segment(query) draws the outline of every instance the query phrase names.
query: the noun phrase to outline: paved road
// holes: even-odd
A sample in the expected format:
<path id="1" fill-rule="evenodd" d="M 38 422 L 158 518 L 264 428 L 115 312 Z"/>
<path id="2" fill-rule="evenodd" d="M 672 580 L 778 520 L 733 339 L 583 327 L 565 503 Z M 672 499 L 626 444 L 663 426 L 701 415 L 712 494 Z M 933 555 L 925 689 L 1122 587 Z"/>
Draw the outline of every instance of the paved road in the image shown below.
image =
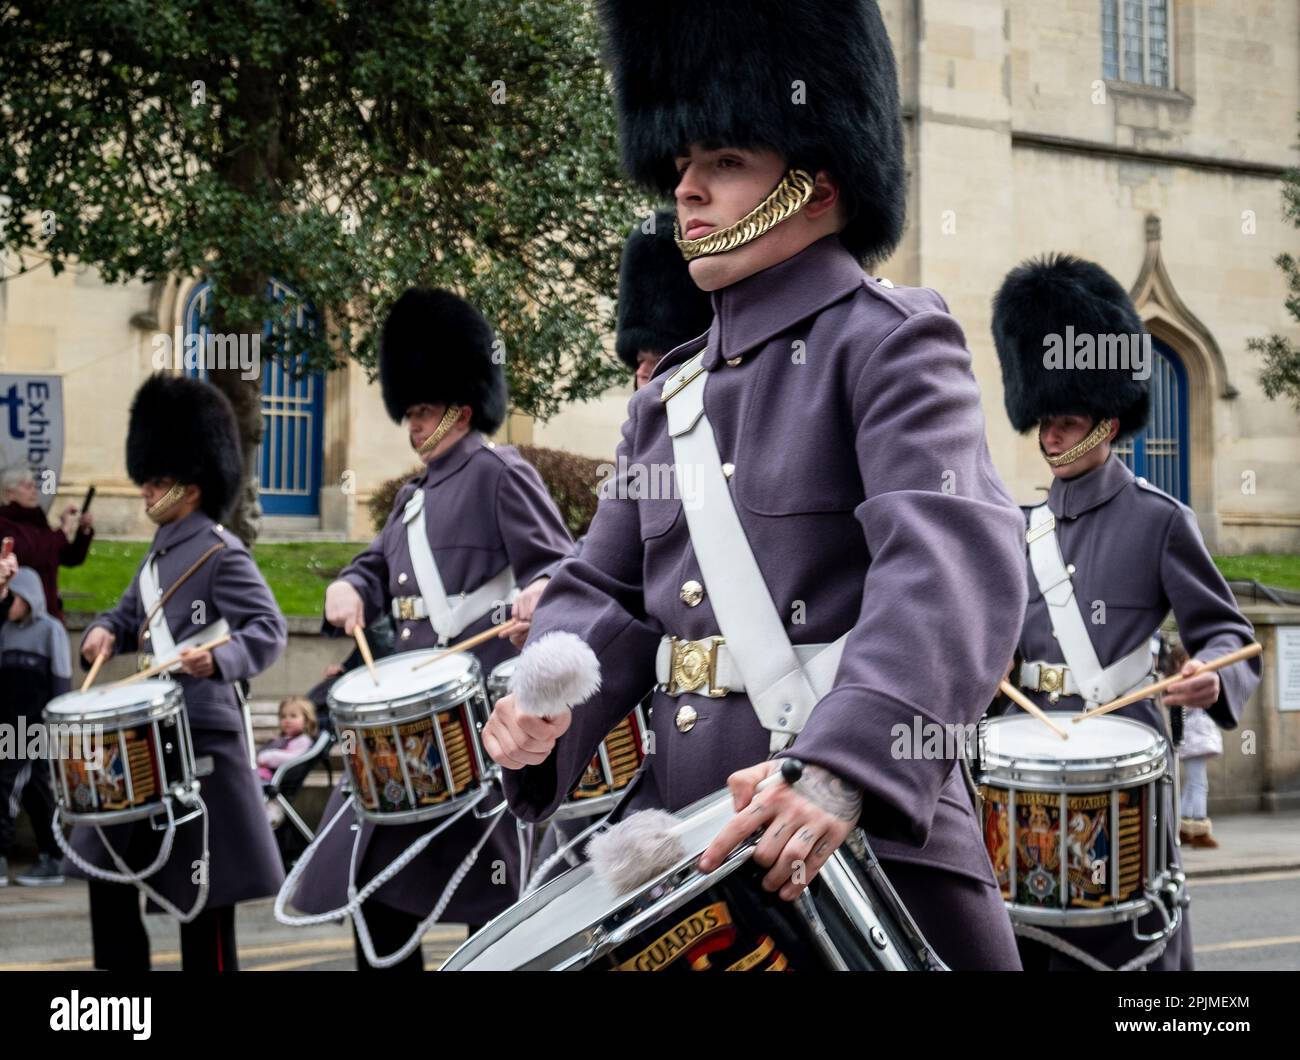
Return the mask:
<path id="1" fill-rule="evenodd" d="M 1192 905 L 1192 921 L 1197 967 L 1208 970 L 1300 970 L 1300 870 L 1258 874 L 1194 878 L 1189 883 Z"/>
<path id="2" fill-rule="evenodd" d="M 85 883 L 71 879 L 63 887 L 34 889 L 14 886 L 0 888 L 0 971 L 43 969 L 62 970 L 90 970 L 91 954 Z M 324 925 L 307 928 L 289 928 L 275 921 L 270 899 L 239 906 L 237 926 L 241 967 L 246 970 L 350 970 L 354 967 L 352 935 L 347 925 Z M 157 970 L 179 970 L 179 935 L 174 921 L 162 915 L 145 918 L 153 947 L 153 967 Z M 427 967 L 435 967 L 465 939 L 465 929 L 456 925 L 438 926 L 425 935 L 423 947 Z"/>
<path id="3" fill-rule="evenodd" d="M 1203 969 L 1300 970 L 1300 869 L 1259 874 L 1196 878 L 1190 882 L 1197 966 Z M 90 953 L 85 884 L 71 880 L 63 887 L 36 890 L 11 886 L 0 889 L 0 970 L 41 969 L 90 969 Z M 269 900 L 240 906 L 238 926 L 241 966 L 248 970 L 344 970 L 353 968 L 352 940 L 347 926 L 327 925 L 309 928 L 289 928 L 275 922 Z M 179 968 L 177 927 L 164 916 L 147 917 L 154 948 L 154 968 L 162 970 Z M 464 928 L 439 925 L 424 937 L 425 964 L 432 968 L 446 958 L 465 937 Z"/>

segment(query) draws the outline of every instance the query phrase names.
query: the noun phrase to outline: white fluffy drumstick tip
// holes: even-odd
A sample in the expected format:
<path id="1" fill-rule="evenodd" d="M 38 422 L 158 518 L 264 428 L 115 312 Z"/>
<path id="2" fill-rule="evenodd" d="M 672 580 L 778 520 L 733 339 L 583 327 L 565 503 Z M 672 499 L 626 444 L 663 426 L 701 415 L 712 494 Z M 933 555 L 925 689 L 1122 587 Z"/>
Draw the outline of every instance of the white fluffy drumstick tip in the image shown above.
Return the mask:
<path id="1" fill-rule="evenodd" d="M 510 686 L 518 709 L 523 713 L 544 718 L 553 716 L 586 701 L 600 688 L 601 678 L 599 661 L 589 645 L 575 634 L 564 631 L 553 631 L 528 644 L 519 657 Z"/>
<path id="2" fill-rule="evenodd" d="M 594 837 L 587 846 L 587 854 L 595 873 L 617 894 L 628 892 L 665 872 L 686 856 L 684 843 L 674 829 L 678 822 L 673 815 L 662 810 L 644 810 L 632 814 L 605 832 Z"/>

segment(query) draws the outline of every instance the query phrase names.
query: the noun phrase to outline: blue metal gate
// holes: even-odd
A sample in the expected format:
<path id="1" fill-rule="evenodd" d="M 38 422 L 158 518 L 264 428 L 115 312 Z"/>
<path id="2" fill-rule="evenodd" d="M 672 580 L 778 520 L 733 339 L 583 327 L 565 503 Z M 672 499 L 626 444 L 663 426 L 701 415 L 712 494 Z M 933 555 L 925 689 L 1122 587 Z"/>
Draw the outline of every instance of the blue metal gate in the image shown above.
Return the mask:
<path id="1" fill-rule="evenodd" d="M 1151 408 L 1147 426 L 1143 431 L 1115 447 L 1114 451 L 1135 473 L 1184 503 L 1188 503 L 1188 392 L 1186 371 L 1176 353 L 1158 338 L 1152 337 L 1153 357 L 1151 384 Z"/>
<path id="2" fill-rule="evenodd" d="M 263 328 L 262 413 L 263 438 L 257 454 L 260 502 L 266 515 L 318 516 L 323 448 L 323 414 L 324 372 L 299 373 L 302 358 L 283 348 L 283 340 L 276 332 L 275 321 L 267 320 Z M 186 303 L 183 317 L 186 340 L 191 335 L 199 336 L 201 349 L 206 350 L 209 331 L 207 315 L 211 283 L 205 281 L 195 286 Z M 289 289 L 285 285 L 272 279 L 267 292 L 273 301 L 283 301 Z M 299 308 L 298 326 L 315 327 L 315 322 L 306 309 Z M 186 364 L 186 374 L 206 378 L 206 366 Z"/>

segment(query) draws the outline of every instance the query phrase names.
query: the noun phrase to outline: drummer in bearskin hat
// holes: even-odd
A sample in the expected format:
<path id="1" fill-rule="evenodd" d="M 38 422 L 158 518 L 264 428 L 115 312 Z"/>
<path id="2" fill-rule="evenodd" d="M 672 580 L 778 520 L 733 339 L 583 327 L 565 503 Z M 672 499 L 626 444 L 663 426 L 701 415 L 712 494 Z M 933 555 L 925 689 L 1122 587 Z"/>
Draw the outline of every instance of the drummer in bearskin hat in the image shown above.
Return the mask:
<path id="1" fill-rule="evenodd" d="M 195 379 L 159 374 L 145 380 L 131 406 L 126 452 L 127 471 L 141 489 L 148 516 L 158 527 L 142 566 L 115 608 L 94 618 L 79 646 L 86 666 L 102 655 L 136 651 L 155 664 L 175 657 L 192 735 L 199 788 L 207 819 L 180 824 L 166 864 L 142 881 L 154 906 L 188 917 L 207 886 L 206 899 L 180 928 L 182 968 L 186 970 L 236 971 L 235 904 L 276 894 L 284 875 L 251 760 L 245 719 L 235 686 L 272 666 L 287 645 L 287 624 L 245 545 L 219 522 L 238 498 L 244 463 L 229 401 L 211 385 Z M 108 970 L 148 970 L 151 956 L 135 885 L 107 881 L 79 868 L 73 874 L 87 875 L 95 967 Z M 103 828 L 103 836 L 136 874 L 156 860 L 162 835 L 148 820 Z M 93 827 L 77 826 L 72 833 L 73 852 L 99 870 L 120 871 Z M 205 646 L 225 633 L 229 640 L 209 650 Z"/>
<path id="2" fill-rule="evenodd" d="M 892 755 L 891 732 L 919 724 L 974 724 L 1013 655 L 1023 601 L 1020 516 L 991 466 L 978 394 L 962 332 L 938 294 L 865 275 L 861 262 L 883 259 L 901 238 L 906 183 L 896 69 L 889 40 L 875 2 L 602 2 L 626 167 L 640 183 L 676 199 L 677 243 L 696 285 L 711 292 L 713 318 L 707 333 L 671 352 L 632 399 L 618 454 L 620 471 L 603 495 L 582 553 L 561 567 L 540 602 L 520 667 L 568 633 L 583 639 L 599 661 L 600 687 L 573 707 L 535 717 L 518 694 L 500 699 L 483 734 L 517 815 L 544 820 L 569 790 L 616 719 L 653 686 L 653 755 L 624 809 L 678 809 L 729 786 L 738 812 L 705 853 L 699 867 L 707 872 L 757 827 L 767 827 L 755 856 L 769 870 L 764 885 L 792 901 L 857 825 L 864 827 L 892 882 L 938 954 L 954 967 L 1018 968 L 1015 943 L 956 758 Z M 806 763 L 797 783 L 755 790 L 778 766 L 772 753 Z M 632 476 L 673 467 L 672 495 L 637 488 Z"/>
<path id="3" fill-rule="evenodd" d="M 509 612 L 526 619 L 520 604 L 539 595 L 544 574 L 573 548 L 569 533 L 539 474 L 513 448 L 488 441 L 507 414 L 507 383 L 490 326 L 477 309 L 447 290 L 412 288 L 397 298 L 384 323 L 379 342 L 379 376 L 384 407 L 395 423 L 406 423 L 410 444 L 425 466 L 422 475 L 400 489 L 385 527 L 326 590 L 324 632 L 347 635 L 389 613 L 395 618 L 397 652 L 442 646 L 487 630 Z M 469 814 L 457 821 L 360 907 L 377 960 L 399 953 L 432 910 L 463 859 L 498 821 Z M 441 920 L 477 927 L 504 910 L 518 893 L 518 842 L 514 827 L 496 827 L 468 874 L 457 886 Z M 355 834 L 346 826 L 333 828 L 314 851 L 293 904 L 304 912 L 317 914 L 345 906 Z M 414 841 L 438 822 L 419 824 L 352 825 L 362 829 L 356 884 L 358 889 L 388 866 Z M 419 584 L 411 547 L 424 550 L 423 560 L 434 565 L 444 590 L 441 606 L 463 595 L 478 601 L 470 613 L 439 614 L 439 602 Z M 486 677 L 495 665 L 518 652 L 508 639 L 494 638 L 472 649 Z M 408 533 L 409 504 L 420 495 L 426 533 L 421 541 Z M 395 969 L 420 971 L 424 965 L 417 940 Z M 342 785 L 333 794 L 322 819 L 328 822 L 343 805 Z M 370 969 L 363 945 L 357 941 L 358 968 Z"/>
<path id="4" fill-rule="evenodd" d="M 992 329 L 1002 369 L 1006 410 L 1016 431 L 1034 431 L 1053 478 L 1045 502 L 1025 509 L 1027 546 L 1026 581 L 1029 597 L 1012 680 L 1046 710 L 1079 711 L 1120 696 L 1155 679 L 1159 627 L 1171 609 L 1191 660 L 1181 670 L 1185 678 L 1163 694 L 1163 705 L 1203 711 L 1222 729 L 1234 729 L 1260 678 L 1259 658 L 1238 662 L 1216 672 L 1198 674 L 1201 665 L 1251 643 L 1254 633 L 1206 548 L 1192 510 L 1130 470 L 1113 451 L 1113 445 L 1141 430 L 1147 422 L 1154 351 L 1138 314 L 1122 286 L 1100 266 L 1064 253 L 1025 262 L 1008 274 L 994 300 Z M 1137 940 L 1130 924 L 1060 930 L 1054 936 L 1111 968 L 1135 962 L 1160 971 L 1192 968 L 1191 924 L 1184 909 L 1179 931 L 1154 942 Z M 1021 939 L 1020 949 L 1026 968 L 1080 968 L 1081 964 L 1052 942 Z M 1117 711 L 1165 735 L 1169 732 L 1160 705 L 1148 698 Z M 1164 922 L 1159 910 L 1139 919 L 1136 929 L 1150 936 Z M 1169 808 L 1170 862 L 1178 866 L 1172 827 L 1178 816 Z M 1049 591 L 1068 579 L 1073 594 Z"/>
<path id="5" fill-rule="evenodd" d="M 673 348 L 707 331 L 713 315 L 709 295 L 694 284 L 674 237 L 675 211 L 661 208 L 632 228 L 624 245 L 620 263 L 617 311 L 616 353 L 634 374 L 635 387 L 645 386 L 661 358 Z"/>

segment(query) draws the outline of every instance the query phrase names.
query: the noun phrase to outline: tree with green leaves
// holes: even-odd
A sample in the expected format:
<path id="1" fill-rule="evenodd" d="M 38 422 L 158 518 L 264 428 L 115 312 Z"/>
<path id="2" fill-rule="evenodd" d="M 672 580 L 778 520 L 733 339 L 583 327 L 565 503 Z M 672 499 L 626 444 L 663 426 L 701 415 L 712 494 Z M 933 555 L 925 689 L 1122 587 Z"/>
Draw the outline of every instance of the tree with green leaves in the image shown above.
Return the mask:
<path id="1" fill-rule="evenodd" d="M 302 370 L 329 369 L 350 356 L 373 366 L 377 322 L 400 292 L 413 284 L 452 287 L 478 306 L 499 331 L 515 408 L 541 417 L 600 392 L 623 373 L 599 349 L 611 322 L 604 296 L 613 296 L 621 241 L 641 206 L 620 181 L 615 127 L 592 14 L 580 0 L 20 0 L 0 3 L 0 226 L 8 283 L 36 266 L 59 271 L 74 261 L 94 266 L 109 283 L 204 275 L 212 284 L 207 325 L 222 334 L 257 334 L 272 320 L 275 352 Z M 236 408 L 247 463 L 245 499 L 231 527 L 250 541 L 259 525 L 254 455 L 261 433 L 260 381 L 221 369 L 208 374 Z M 268 295 L 271 277 L 292 289 L 282 302 Z M 316 324 L 298 325 L 301 308 L 309 307 Z"/>
<path id="2" fill-rule="evenodd" d="M 1275 333 L 1265 338 L 1248 339 L 1247 345 L 1250 350 L 1261 355 L 1264 361 L 1259 377 L 1266 396 L 1272 399 L 1282 396 L 1289 398 L 1295 410 L 1300 413 L 1300 347 L 1281 335 Z M 1281 253 L 1274 260 L 1287 278 L 1288 296 L 1285 302 L 1288 314 L 1300 324 L 1300 260 L 1288 253 Z M 1283 176 L 1283 213 L 1296 227 L 1300 229 L 1300 168 L 1290 168 Z"/>

